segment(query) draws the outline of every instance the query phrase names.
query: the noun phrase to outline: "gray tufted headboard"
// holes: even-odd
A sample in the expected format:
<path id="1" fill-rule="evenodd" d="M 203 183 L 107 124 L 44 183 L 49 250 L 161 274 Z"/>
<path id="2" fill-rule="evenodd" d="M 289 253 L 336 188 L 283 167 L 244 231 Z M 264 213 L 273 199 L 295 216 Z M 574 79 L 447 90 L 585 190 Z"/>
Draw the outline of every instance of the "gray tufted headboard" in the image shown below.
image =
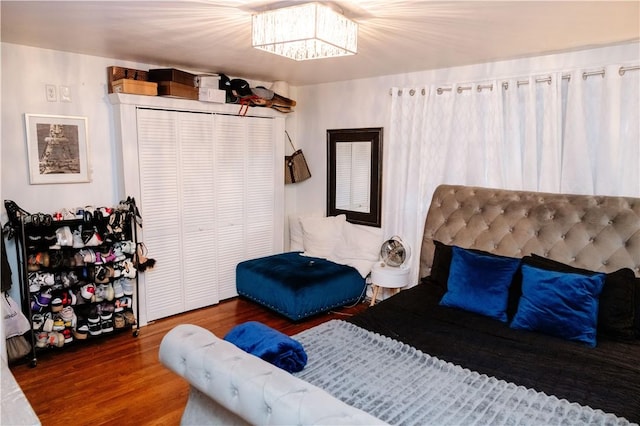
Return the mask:
<path id="1" fill-rule="evenodd" d="M 466 248 L 473 248 L 513 257 L 522 257 L 533 252 L 576 267 L 597 271 L 610 272 L 626 267 L 633 269 L 636 275 L 640 277 L 640 198 L 609 196 L 595 196 L 543 193 L 448 185 L 441 185 L 435 190 L 427 216 L 421 249 L 420 268 L 420 277 L 429 276 L 434 250 L 433 240 Z"/>

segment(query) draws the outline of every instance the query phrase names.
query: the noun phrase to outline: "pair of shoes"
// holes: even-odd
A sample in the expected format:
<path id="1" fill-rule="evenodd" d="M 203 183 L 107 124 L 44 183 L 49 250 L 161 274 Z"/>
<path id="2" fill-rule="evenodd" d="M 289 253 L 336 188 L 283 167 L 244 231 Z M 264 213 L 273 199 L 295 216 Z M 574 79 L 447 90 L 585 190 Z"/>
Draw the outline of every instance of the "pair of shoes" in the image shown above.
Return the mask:
<path id="1" fill-rule="evenodd" d="M 114 298 L 120 298 L 124 296 L 125 295 L 124 290 L 124 288 L 122 282 L 127 279 L 123 278 L 118 278 L 113 284 Z"/>
<path id="2" fill-rule="evenodd" d="M 123 310 L 128 309 L 132 307 L 132 301 L 131 297 L 127 296 L 126 296 L 116 300 L 115 305 L 115 312 L 122 312 Z"/>
<path id="3" fill-rule="evenodd" d="M 136 268 L 134 267 L 134 263 L 130 260 L 129 259 L 125 259 L 117 264 L 116 267 L 120 272 L 119 276 L 123 276 L 123 277 L 132 279 L 136 277 Z"/>
<path id="4" fill-rule="evenodd" d="M 29 287 L 30 293 L 36 293 L 40 290 L 42 286 L 50 286 L 54 285 L 56 281 L 54 273 L 48 272 L 30 272 L 28 275 Z"/>
<path id="5" fill-rule="evenodd" d="M 62 331 L 61 335 L 62 333 L 64 340 L 64 344 L 67 344 L 72 342 L 73 340 L 72 330 L 70 328 L 66 328 Z"/>
<path id="6" fill-rule="evenodd" d="M 105 284 L 110 282 L 111 278 L 116 278 L 120 277 L 122 273 L 120 269 L 117 269 L 111 266 L 105 266 L 101 265 L 96 268 L 95 275 L 95 283 Z"/>
<path id="7" fill-rule="evenodd" d="M 44 267 L 48 267 L 50 263 L 49 253 L 45 252 L 37 252 L 39 253 L 32 254 L 28 256 L 27 267 L 28 272 L 34 272 L 40 270 L 41 266 Z"/>
<path id="8" fill-rule="evenodd" d="M 124 316 L 122 313 L 118 313 L 114 315 L 114 321 L 113 319 L 115 329 L 120 329 L 125 328 L 126 324 L 126 321 Z"/>
<path id="9" fill-rule="evenodd" d="M 56 237 L 56 243 L 48 248 L 53 249 L 61 249 L 61 247 L 72 247 L 74 244 L 74 237 L 72 232 L 69 226 L 63 226 L 56 229 L 55 233 Z"/>
<path id="10" fill-rule="evenodd" d="M 85 247 L 90 247 L 99 246 L 103 243 L 103 239 L 98 232 L 96 226 L 89 230 L 82 230 L 82 239 Z"/>
<path id="11" fill-rule="evenodd" d="M 96 286 L 95 295 L 95 302 L 109 301 L 113 301 L 115 297 L 114 286 L 110 283 L 101 283 Z"/>
<path id="12" fill-rule="evenodd" d="M 77 322 L 77 317 L 72 307 L 69 306 L 64 308 L 63 309 L 60 313 L 60 317 L 63 321 L 66 328 L 73 328 L 76 326 Z"/>
<path id="13" fill-rule="evenodd" d="M 132 326 L 137 324 L 135 316 L 131 310 L 126 310 L 121 314 L 124 316 L 126 325 L 128 326 Z"/>
<path id="14" fill-rule="evenodd" d="M 32 315 L 32 329 L 35 330 L 39 330 L 43 327 L 45 320 L 45 316 L 41 314 L 37 313 Z"/>
<path id="15" fill-rule="evenodd" d="M 65 342 L 65 338 L 63 334 L 57 331 L 47 332 L 43 331 L 38 333 L 36 337 L 36 347 L 43 348 L 48 346 L 57 347 L 62 347 Z"/>
<path id="16" fill-rule="evenodd" d="M 88 283 L 81 287 L 81 297 L 87 301 L 91 301 L 95 300 L 95 298 L 96 286 L 92 283 Z"/>
<path id="17" fill-rule="evenodd" d="M 60 280 L 62 283 L 63 287 L 68 288 L 75 285 L 79 282 L 79 278 L 76 273 L 75 271 L 67 271 L 69 272 L 64 272 L 60 273 Z"/>
<path id="18" fill-rule="evenodd" d="M 82 256 L 82 259 L 85 264 L 94 264 L 96 261 L 96 252 L 92 249 L 84 248 L 86 249 L 79 250 L 78 255 Z"/>
<path id="19" fill-rule="evenodd" d="M 89 327 L 87 323 L 83 321 L 81 324 L 79 321 L 77 327 L 72 329 L 73 335 L 74 337 L 79 340 L 86 340 L 89 334 Z"/>
<path id="20" fill-rule="evenodd" d="M 100 315 L 97 308 L 91 309 L 91 311 L 87 319 L 88 321 L 88 331 L 91 336 L 99 336 L 102 332 L 101 320 Z"/>

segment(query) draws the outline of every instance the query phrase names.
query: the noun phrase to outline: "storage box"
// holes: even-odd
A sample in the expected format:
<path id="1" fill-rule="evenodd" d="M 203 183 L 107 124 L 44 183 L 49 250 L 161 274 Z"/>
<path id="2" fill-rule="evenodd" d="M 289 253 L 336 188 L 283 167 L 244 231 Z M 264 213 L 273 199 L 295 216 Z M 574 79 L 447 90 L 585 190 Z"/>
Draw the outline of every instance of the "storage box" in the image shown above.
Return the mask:
<path id="1" fill-rule="evenodd" d="M 157 83 L 153 82 L 128 79 L 125 78 L 112 82 L 113 92 L 118 93 L 138 94 L 155 96 L 158 94 Z"/>
<path id="2" fill-rule="evenodd" d="M 190 99 L 197 100 L 199 95 L 198 88 L 191 86 L 179 83 L 172 81 L 159 81 L 158 84 L 158 95 L 163 96 L 170 96 Z"/>
<path id="3" fill-rule="evenodd" d="M 199 88 L 212 88 L 219 89 L 220 76 L 216 74 L 217 75 L 197 75 L 195 78 L 195 86 Z"/>
<path id="4" fill-rule="evenodd" d="M 162 82 L 169 81 L 189 86 L 191 87 L 195 87 L 195 75 L 187 72 L 176 69 L 171 68 L 169 69 L 149 69 L 149 81 Z"/>
<path id="5" fill-rule="evenodd" d="M 115 66 L 108 66 L 107 69 L 108 93 L 113 93 L 113 82 L 118 80 L 125 79 L 129 79 L 141 81 L 148 81 L 148 71 L 127 68 Z"/>
<path id="6" fill-rule="evenodd" d="M 224 90 L 220 90 L 216 88 L 204 87 L 200 87 L 198 94 L 199 94 L 198 99 L 201 101 L 219 103 L 225 103 L 226 99 L 226 93 Z"/>

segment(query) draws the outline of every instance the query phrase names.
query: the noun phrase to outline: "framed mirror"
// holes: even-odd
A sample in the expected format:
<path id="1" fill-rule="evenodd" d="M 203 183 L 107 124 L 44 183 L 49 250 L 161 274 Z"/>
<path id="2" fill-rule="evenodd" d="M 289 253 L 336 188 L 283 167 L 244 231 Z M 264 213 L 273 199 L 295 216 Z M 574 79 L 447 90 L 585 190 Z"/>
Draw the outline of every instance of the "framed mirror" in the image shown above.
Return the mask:
<path id="1" fill-rule="evenodd" d="M 327 130 L 327 215 L 334 215 L 345 214 L 348 221 L 352 223 L 377 227 L 381 227 L 382 159 L 383 128 L 362 128 L 358 129 L 339 129 Z"/>

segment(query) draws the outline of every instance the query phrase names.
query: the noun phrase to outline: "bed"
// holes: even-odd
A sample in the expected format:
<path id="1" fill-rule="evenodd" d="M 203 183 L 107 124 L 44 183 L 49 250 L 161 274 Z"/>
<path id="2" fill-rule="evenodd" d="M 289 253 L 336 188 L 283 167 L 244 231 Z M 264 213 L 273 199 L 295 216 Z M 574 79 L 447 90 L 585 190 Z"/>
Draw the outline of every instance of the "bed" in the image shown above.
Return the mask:
<path id="1" fill-rule="evenodd" d="M 429 207 L 420 258 L 421 282 L 345 321 L 331 321 L 296 335 L 309 355 L 307 366 L 293 376 L 242 351 L 205 330 L 189 325 L 181 325 L 166 335 L 160 349 L 160 360 L 191 383 L 191 394 L 183 419 L 183 423 L 330 424 L 627 424 L 640 422 L 640 198 L 551 194 L 444 185 L 437 188 Z M 531 316 L 540 295 L 565 289 L 567 282 L 582 290 L 571 298 L 581 315 L 557 330 Z M 477 294 L 472 297 L 447 297 L 466 287 L 464 277 L 491 277 L 491 282 L 506 281 L 497 271 L 510 271 L 504 305 L 497 309 Z M 546 297 L 541 306 L 551 309 L 551 318 L 567 312 L 555 309 L 557 300 Z M 575 327 L 578 334 L 561 335 Z M 479 274 L 476 266 L 490 267 Z"/>

